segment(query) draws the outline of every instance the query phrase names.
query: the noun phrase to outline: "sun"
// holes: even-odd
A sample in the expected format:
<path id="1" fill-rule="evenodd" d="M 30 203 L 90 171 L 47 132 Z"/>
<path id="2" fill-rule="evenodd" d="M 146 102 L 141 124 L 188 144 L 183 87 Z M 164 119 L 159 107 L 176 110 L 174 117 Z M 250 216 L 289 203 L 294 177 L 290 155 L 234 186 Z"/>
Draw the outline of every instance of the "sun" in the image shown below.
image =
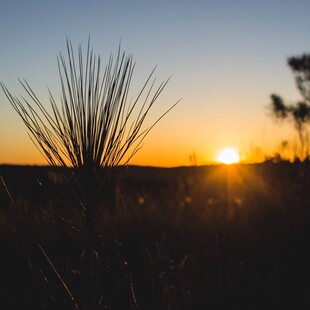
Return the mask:
<path id="1" fill-rule="evenodd" d="M 240 158 L 237 150 L 232 148 L 224 148 L 219 154 L 217 158 L 218 161 L 225 164 L 229 165 L 234 163 L 238 163 L 240 160 Z"/>

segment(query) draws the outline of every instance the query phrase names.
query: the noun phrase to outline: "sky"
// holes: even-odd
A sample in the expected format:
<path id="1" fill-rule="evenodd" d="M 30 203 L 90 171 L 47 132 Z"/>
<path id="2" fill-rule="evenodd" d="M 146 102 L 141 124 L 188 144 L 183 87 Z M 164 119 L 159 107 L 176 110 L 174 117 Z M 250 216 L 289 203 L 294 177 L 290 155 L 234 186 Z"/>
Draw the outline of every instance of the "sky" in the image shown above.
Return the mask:
<path id="1" fill-rule="evenodd" d="M 151 113 L 149 122 L 164 112 L 177 101 L 181 99 L 177 106 L 157 124 L 145 140 L 142 148 L 131 161 L 131 164 L 172 167 L 191 164 L 190 155 L 195 154 L 197 163 L 202 165 L 215 162 L 218 153 L 227 146 L 238 149 L 244 161 L 255 161 L 278 150 L 281 140 L 293 141 L 296 136 L 291 124 L 277 124 L 269 115 L 270 94 L 278 93 L 288 102 L 294 102 L 300 99 L 292 74 L 287 64 L 287 58 L 310 52 L 310 1 L 264 0 L 259 1 L 245 0 L 190 0 L 159 0 L 155 1 L 119 0 L 62 1 L 14 0 L 0 0 L 0 79 L 12 93 L 18 96 L 24 94 L 17 78 L 25 78 L 42 101 L 48 106 L 48 87 L 56 98 L 60 95 L 57 54 L 66 51 L 66 38 L 70 38 L 74 46 L 81 44 L 86 48 L 89 35 L 94 52 L 101 56 L 102 62 L 106 63 L 110 54 L 116 54 L 120 41 L 122 49 L 132 55 L 137 65 L 133 77 L 132 94 L 137 93 L 153 68 L 157 66 L 155 73 L 158 83 L 172 76 Z M 28 136 L 27 129 L 0 89 L 0 164 L 46 164 Z"/>

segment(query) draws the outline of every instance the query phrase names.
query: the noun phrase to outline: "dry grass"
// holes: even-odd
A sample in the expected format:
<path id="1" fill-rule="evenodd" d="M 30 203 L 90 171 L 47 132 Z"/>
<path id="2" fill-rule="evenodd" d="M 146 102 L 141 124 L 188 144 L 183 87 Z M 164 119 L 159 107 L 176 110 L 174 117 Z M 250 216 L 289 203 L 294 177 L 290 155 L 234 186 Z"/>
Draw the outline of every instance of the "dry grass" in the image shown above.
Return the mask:
<path id="1" fill-rule="evenodd" d="M 59 171 L 66 182 L 69 191 L 75 196 L 76 206 L 83 216 L 85 235 L 85 246 L 82 256 L 85 263 L 84 271 L 88 280 L 88 285 L 92 288 L 89 306 L 94 307 L 100 299 L 96 292 L 96 274 L 95 269 L 101 259 L 95 244 L 97 239 L 97 224 L 104 210 L 114 210 L 113 193 L 113 166 L 126 165 L 141 147 L 143 141 L 152 129 L 177 103 L 173 105 L 152 123 L 146 125 L 147 117 L 156 101 L 166 86 L 169 80 L 162 82 L 159 86 L 155 87 L 154 69 L 147 78 L 138 94 L 132 99 L 128 97 L 135 66 L 132 55 L 127 55 L 119 48 L 116 57 L 111 56 L 102 73 L 100 56 L 96 55 L 90 47 L 90 40 L 85 55 L 79 45 L 76 57 L 71 41 L 67 39 L 67 60 L 60 52 L 58 59 L 61 93 L 61 100 L 58 104 L 50 91 L 50 112 L 44 103 L 42 103 L 26 80 L 19 80 L 27 96 L 17 97 L 12 94 L 2 82 L 0 84 L 8 100 L 26 125 L 31 139 L 49 164 L 54 167 L 62 167 Z"/>

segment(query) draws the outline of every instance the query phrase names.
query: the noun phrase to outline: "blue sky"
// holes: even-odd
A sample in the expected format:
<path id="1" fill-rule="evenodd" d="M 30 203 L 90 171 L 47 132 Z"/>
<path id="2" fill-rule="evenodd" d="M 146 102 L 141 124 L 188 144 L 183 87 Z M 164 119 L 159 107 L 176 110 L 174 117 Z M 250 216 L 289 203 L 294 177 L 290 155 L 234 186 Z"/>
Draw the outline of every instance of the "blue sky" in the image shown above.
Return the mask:
<path id="1" fill-rule="evenodd" d="M 299 98 L 292 75 L 286 63 L 287 57 L 310 51 L 310 1 L 240 1 L 119 1 L 2 1 L 0 3 L 0 78 L 15 95 L 22 93 L 16 77 L 24 77 L 44 100 L 47 95 L 46 89 L 48 85 L 57 98 L 59 91 L 56 57 L 59 51 L 65 52 L 65 41 L 68 36 L 74 45 L 81 43 L 85 46 L 89 35 L 95 52 L 101 55 L 104 63 L 111 52 L 116 53 L 120 39 L 123 50 L 133 54 L 137 64 L 133 87 L 133 93 L 140 86 L 154 66 L 158 65 L 156 72 L 159 81 L 173 76 L 154 111 L 154 118 L 181 97 L 180 103 L 151 133 L 133 163 L 170 166 L 188 164 L 189 153 L 196 152 L 200 164 L 214 161 L 217 151 L 226 146 L 236 146 L 243 154 L 254 146 L 262 148 L 265 153 L 273 151 L 281 141 L 291 133 L 289 126 L 279 126 L 273 123 L 266 110 L 270 94 L 274 92 L 293 102 Z M 40 156 L 30 142 L 25 129 L 1 91 L 0 94 L 0 162 L 40 162 Z"/>

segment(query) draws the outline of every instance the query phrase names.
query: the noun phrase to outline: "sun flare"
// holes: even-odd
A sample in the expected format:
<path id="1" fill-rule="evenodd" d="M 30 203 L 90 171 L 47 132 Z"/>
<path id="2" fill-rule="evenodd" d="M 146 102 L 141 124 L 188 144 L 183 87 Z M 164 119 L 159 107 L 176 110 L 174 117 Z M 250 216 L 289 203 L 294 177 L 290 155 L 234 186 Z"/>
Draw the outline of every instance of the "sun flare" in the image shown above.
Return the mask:
<path id="1" fill-rule="evenodd" d="M 232 148 L 224 148 L 219 154 L 217 158 L 218 161 L 225 164 L 229 165 L 231 164 L 238 163 L 240 160 L 239 156 L 238 151 Z"/>

